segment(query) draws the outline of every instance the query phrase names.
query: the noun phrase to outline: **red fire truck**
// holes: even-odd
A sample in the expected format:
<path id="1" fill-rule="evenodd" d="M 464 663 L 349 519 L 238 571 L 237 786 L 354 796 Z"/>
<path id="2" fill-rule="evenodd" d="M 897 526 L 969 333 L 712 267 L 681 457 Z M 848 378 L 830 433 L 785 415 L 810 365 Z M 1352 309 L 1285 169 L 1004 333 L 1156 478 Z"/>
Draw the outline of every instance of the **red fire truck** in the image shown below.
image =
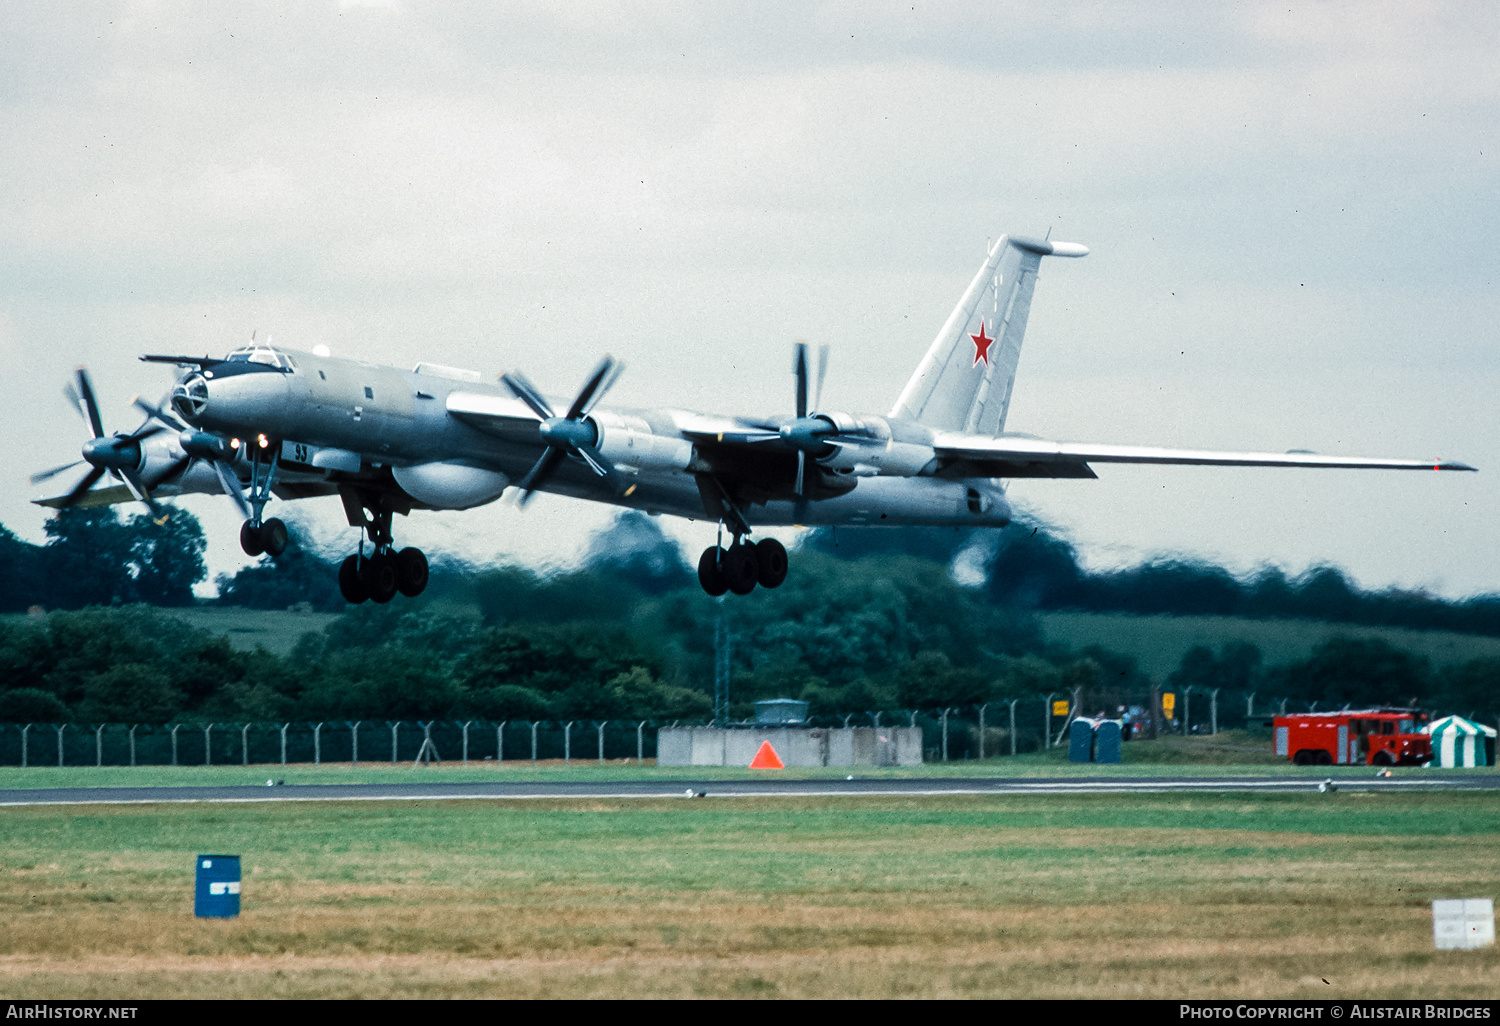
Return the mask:
<path id="1" fill-rule="evenodd" d="M 1415 710 L 1382 708 L 1356 711 L 1322 712 L 1278 716 L 1273 719 L 1275 755 L 1289 757 L 1296 765 L 1413 765 L 1426 763 L 1432 759 L 1431 739 L 1419 729 L 1427 720 L 1427 716 Z"/>

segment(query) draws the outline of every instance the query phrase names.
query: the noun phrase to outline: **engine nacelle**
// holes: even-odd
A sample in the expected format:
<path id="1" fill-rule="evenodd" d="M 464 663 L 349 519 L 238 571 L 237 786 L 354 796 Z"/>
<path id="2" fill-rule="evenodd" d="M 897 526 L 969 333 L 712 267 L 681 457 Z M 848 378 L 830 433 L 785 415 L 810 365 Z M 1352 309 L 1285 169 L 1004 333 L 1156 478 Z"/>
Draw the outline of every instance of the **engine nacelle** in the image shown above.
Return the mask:
<path id="1" fill-rule="evenodd" d="M 644 419 L 612 413 L 595 413 L 590 418 L 598 432 L 597 448 L 610 463 L 639 471 L 649 472 L 686 469 L 693 457 L 693 445 L 679 436 L 656 435 Z"/>
<path id="2" fill-rule="evenodd" d="M 858 417 L 841 413 L 819 413 L 817 417 L 831 424 L 838 433 L 832 436 L 834 443 L 832 453 L 818 458 L 819 463 L 838 474 L 860 477 L 886 476 L 915 477 L 934 458 L 931 446 L 894 440 L 890 427 L 882 417 Z"/>
<path id="3" fill-rule="evenodd" d="M 409 466 L 392 466 L 392 475 L 399 486 L 414 499 L 432 508 L 462 510 L 486 504 L 498 498 L 511 481 L 505 474 L 454 462 L 431 462 Z"/>

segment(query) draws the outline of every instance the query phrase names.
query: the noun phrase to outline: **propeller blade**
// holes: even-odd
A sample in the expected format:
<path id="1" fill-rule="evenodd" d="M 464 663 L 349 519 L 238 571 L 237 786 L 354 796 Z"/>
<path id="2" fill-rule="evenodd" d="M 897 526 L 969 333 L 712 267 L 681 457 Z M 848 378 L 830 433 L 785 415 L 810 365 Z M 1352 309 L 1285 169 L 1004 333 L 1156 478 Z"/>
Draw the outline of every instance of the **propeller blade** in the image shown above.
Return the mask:
<path id="1" fill-rule="evenodd" d="M 796 416 L 799 420 L 807 417 L 808 383 L 807 379 L 808 373 L 806 354 L 806 343 L 799 341 L 794 345 L 794 366 L 793 371 L 796 378 L 795 404 Z"/>
<path id="2" fill-rule="evenodd" d="M 795 493 L 800 500 L 804 494 L 804 481 L 806 453 L 799 449 L 797 453 L 797 470 L 795 486 Z"/>
<path id="3" fill-rule="evenodd" d="M 76 466 L 82 465 L 85 461 L 78 460 L 30 475 L 30 482 L 33 484 L 38 484 Z"/>
<path id="4" fill-rule="evenodd" d="M 581 459 L 599 476 L 605 479 L 617 494 L 626 494 L 629 487 L 624 478 L 608 461 L 598 449 L 592 446 L 580 446 L 577 451 Z"/>
<path id="5" fill-rule="evenodd" d="M 159 405 L 154 406 L 137 396 L 132 401 L 134 406 L 146 415 L 159 421 L 178 431 L 188 430 L 187 425 L 174 415 Z"/>
<path id="6" fill-rule="evenodd" d="M 563 448 L 556 446 L 549 446 L 527 474 L 517 486 L 521 491 L 519 502 L 523 507 L 538 487 L 549 479 L 566 454 Z"/>
<path id="7" fill-rule="evenodd" d="M 502 374 L 501 379 L 517 398 L 521 399 L 538 417 L 544 420 L 552 418 L 554 414 L 551 407 L 530 382 L 519 372 Z"/>
<path id="8" fill-rule="evenodd" d="M 193 457 L 184 456 L 171 464 L 155 477 L 149 486 L 153 490 L 164 482 L 176 476 L 191 464 Z"/>
<path id="9" fill-rule="evenodd" d="M 131 434 L 125 437 L 133 441 L 139 441 L 148 438 L 165 430 L 166 426 L 158 424 L 154 425 L 144 424 Z"/>
<path id="10" fill-rule="evenodd" d="M 99 479 L 104 475 L 105 471 L 103 467 L 93 467 L 65 498 L 59 504 L 61 508 L 69 508 L 77 504 Z"/>
<path id="11" fill-rule="evenodd" d="M 221 484 L 221 488 L 235 503 L 242 516 L 248 519 L 252 516 L 252 511 L 243 493 L 238 478 L 234 475 L 226 464 L 221 461 L 213 461 L 212 463 Z"/>
<path id="12" fill-rule="evenodd" d="M 818 355 L 818 369 L 815 381 L 812 408 L 815 411 L 821 408 L 821 395 L 825 381 L 829 355 L 829 347 L 826 343 L 819 346 Z"/>
<path id="13" fill-rule="evenodd" d="M 76 371 L 77 391 L 81 400 L 80 408 L 91 429 L 93 438 L 100 438 L 104 433 L 96 396 L 88 373 L 85 367 L 79 366 Z"/>
<path id="14" fill-rule="evenodd" d="M 615 362 L 612 357 L 606 355 L 599 363 L 574 400 L 565 418 L 575 420 L 591 406 L 596 394 L 602 397 L 603 391 L 600 386 L 615 368 Z"/>

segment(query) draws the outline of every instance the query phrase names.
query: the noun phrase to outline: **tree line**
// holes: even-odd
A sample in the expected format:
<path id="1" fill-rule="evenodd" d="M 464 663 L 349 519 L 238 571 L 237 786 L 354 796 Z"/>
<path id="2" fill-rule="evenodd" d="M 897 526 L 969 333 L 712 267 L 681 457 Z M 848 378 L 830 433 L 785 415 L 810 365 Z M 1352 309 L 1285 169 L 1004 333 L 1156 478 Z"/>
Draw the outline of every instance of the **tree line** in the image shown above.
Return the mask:
<path id="1" fill-rule="evenodd" d="M 301 603 L 344 612 L 323 630 L 305 633 L 287 655 L 242 650 L 145 602 L 163 592 L 182 602 L 182 581 L 201 570 L 202 532 L 181 510 L 166 525 L 75 510 L 59 515 L 40 556 L 76 575 L 53 594 L 111 596 L 82 609 L 55 609 L 0 621 L 0 722 L 164 722 L 183 719 L 272 721 L 364 718 L 603 719 L 705 720 L 711 712 L 716 619 L 725 616 L 732 647 L 732 716 L 747 717 L 756 698 L 795 697 L 808 701 L 814 716 L 966 706 L 1082 689 L 1092 705 L 1130 704 L 1152 688 L 1217 687 L 1328 705 L 1408 704 L 1489 716 L 1500 660 L 1439 667 L 1379 640 L 1331 638 L 1307 658 L 1268 666 L 1253 645 L 1192 649 L 1166 681 L 1151 681 L 1129 657 L 1096 646 L 1074 651 L 1046 644 L 1031 607 L 997 601 L 992 588 L 960 586 L 949 571 L 955 534 L 882 532 L 899 551 L 878 548 L 873 532 L 817 533 L 798 555 L 799 570 L 779 589 L 721 603 L 703 595 L 677 546 L 646 515 L 626 513 L 592 544 L 580 570 L 546 575 L 521 567 L 476 567 L 437 559 L 428 591 L 417 601 L 353 607 L 320 596 L 332 588 L 332 563 L 316 551 L 296 550 L 220 581 L 220 601 L 280 608 Z M 81 538 L 111 546 L 87 562 L 72 556 Z"/>

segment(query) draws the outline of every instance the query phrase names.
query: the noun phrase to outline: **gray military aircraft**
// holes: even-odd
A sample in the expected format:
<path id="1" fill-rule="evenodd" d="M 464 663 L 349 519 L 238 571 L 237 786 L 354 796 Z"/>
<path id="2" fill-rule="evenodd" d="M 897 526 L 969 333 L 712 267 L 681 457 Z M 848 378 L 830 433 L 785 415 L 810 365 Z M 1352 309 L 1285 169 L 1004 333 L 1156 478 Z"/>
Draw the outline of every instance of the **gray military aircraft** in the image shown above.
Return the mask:
<path id="1" fill-rule="evenodd" d="M 1093 463 L 1473 471 L 1465 463 L 1288 453 L 1220 452 L 1050 441 L 1004 430 L 1032 296 L 1042 257 L 1085 257 L 1084 245 L 1001 236 L 886 416 L 822 410 L 820 399 L 828 349 L 820 349 L 817 374 L 810 373 L 807 346 L 796 345 L 794 412 L 761 418 L 705 414 L 676 409 L 606 409 L 597 405 L 620 376 L 622 365 L 605 356 L 567 405 L 547 399 L 518 371 L 488 382 L 477 372 L 419 362 L 411 371 L 253 343 L 222 358 L 148 354 L 140 359 L 186 368 L 164 406 L 135 401 L 147 420 L 130 434 L 105 435 L 91 382 L 82 368 L 66 393 L 91 428 L 82 459 L 91 468 L 69 493 L 38 502 L 56 507 L 142 500 L 159 513 L 158 499 L 191 492 L 226 493 L 245 513 L 240 541 L 246 554 L 281 554 L 289 540 L 283 521 L 263 516 L 268 502 L 338 494 L 350 524 L 363 529 L 361 543 L 339 568 L 340 591 L 351 603 L 420 594 L 427 581 L 427 560 L 419 549 L 393 547 L 392 517 L 414 510 L 463 510 L 492 502 L 514 485 L 523 505 L 537 490 L 720 524 L 720 541 L 698 560 L 699 581 L 710 595 L 778 587 L 788 573 L 787 550 L 773 538 L 749 541 L 755 527 L 778 525 L 916 525 L 1005 527 L 1011 516 L 1001 482 L 1008 478 L 1094 478 Z M 121 484 L 93 491 L 107 473 Z M 35 483 L 77 463 L 36 474 Z"/>

